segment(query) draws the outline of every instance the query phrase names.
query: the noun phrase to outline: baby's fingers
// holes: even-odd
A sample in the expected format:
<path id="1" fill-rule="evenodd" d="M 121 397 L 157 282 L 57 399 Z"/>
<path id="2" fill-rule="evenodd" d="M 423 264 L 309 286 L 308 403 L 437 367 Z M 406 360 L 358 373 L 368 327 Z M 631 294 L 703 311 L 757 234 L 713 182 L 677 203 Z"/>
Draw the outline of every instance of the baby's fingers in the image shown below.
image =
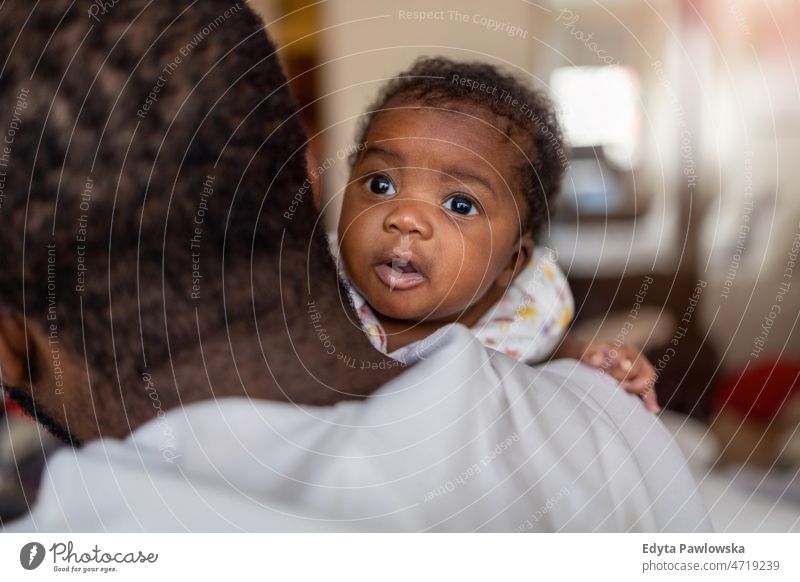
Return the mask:
<path id="1" fill-rule="evenodd" d="M 608 351 L 604 346 L 597 344 L 593 344 L 586 348 L 582 355 L 581 360 L 585 363 L 596 368 L 602 369 L 609 358 Z"/>
<path id="2" fill-rule="evenodd" d="M 627 379 L 632 379 L 636 374 L 634 370 L 634 364 L 632 359 L 622 355 L 612 365 L 608 367 L 606 371 L 615 379 L 620 382 Z"/>
<path id="3" fill-rule="evenodd" d="M 657 401 L 657 396 L 653 386 L 653 382 L 649 378 L 642 376 L 635 379 L 622 382 L 621 385 L 627 392 L 638 395 L 642 400 L 647 410 L 654 413 L 658 413 L 661 409 Z"/>

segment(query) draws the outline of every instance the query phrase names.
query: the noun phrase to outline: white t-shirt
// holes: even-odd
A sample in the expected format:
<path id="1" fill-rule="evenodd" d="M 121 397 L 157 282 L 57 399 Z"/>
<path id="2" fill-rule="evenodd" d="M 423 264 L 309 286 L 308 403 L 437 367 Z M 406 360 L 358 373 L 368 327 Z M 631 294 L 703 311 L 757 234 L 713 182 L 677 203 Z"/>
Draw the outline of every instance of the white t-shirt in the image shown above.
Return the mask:
<path id="1" fill-rule="evenodd" d="M 32 514 L 6 528 L 12 531 L 474 531 L 709 531 L 711 526 L 684 458 L 656 417 L 600 373 L 568 359 L 532 368 L 483 346 L 466 327 L 453 324 L 419 343 L 418 363 L 364 401 L 347 401 L 331 407 L 314 407 L 242 398 L 229 398 L 195 403 L 142 426 L 124 440 L 99 439 L 78 450 L 62 450 L 51 458 Z M 178 457 L 168 463 L 162 451 Z"/>

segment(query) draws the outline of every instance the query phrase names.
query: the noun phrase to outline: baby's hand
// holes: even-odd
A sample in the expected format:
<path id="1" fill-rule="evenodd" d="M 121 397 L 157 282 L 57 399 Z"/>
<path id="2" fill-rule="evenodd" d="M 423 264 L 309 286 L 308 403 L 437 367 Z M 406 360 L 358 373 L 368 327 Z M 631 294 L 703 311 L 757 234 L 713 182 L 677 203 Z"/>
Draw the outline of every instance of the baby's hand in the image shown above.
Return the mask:
<path id="1" fill-rule="evenodd" d="M 609 342 L 598 342 L 587 345 L 580 360 L 587 364 L 608 373 L 619 382 L 622 387 L 629 393 L 636 394 L 642 399 L 647 410 L 656 413 L 661 410 L 658 404 L 654 386 L 656 379 L 656 372 L 645 356 L 635 349 L 629 346 L 621 346 L 616 348 Z"/>

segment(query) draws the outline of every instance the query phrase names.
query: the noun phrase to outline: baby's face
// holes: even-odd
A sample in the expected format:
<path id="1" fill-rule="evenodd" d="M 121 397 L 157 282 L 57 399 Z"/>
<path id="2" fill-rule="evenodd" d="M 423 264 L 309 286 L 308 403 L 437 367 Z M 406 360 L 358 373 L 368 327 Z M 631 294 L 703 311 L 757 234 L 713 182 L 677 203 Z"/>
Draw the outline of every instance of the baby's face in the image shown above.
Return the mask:
<path id="1" fill-rule="evenodd" d="M 439 110 L 407 108 L 380 113 L 374 118 L 366 139 L 366 147 L 353 170 L 345 193 L 338 233 L 341 255 L 353 284 L 375 310 L 387 317 L 405 320 L 455 320 L 482 303 L 493 292 L 511 282 L 519 248 L 520 227 L 528 210 L 519 193 L 517 165 L 523 158 L 512 142 L 484 122 L 466 114 Z"/>

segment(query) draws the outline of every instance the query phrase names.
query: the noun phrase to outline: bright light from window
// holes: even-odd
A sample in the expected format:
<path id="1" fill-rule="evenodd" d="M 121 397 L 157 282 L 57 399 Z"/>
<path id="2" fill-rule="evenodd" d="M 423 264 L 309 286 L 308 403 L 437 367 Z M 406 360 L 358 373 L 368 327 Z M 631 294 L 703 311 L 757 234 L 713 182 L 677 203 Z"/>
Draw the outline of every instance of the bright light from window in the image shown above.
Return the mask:
<path id="1" fill-rule="evenodd" d="M 561 67 L 554 70 L 551 76 L 551 88 L 562 111 L 562 120 L 568 141 L 573 147 L 594 146 L 603 146 L 607 155 L 623 165 L 629 165 L 635 153 L 640 131 L 639 82 L 637 73 L 631 68 L 620 66 L 603 66 L 599 67 Z"/>

